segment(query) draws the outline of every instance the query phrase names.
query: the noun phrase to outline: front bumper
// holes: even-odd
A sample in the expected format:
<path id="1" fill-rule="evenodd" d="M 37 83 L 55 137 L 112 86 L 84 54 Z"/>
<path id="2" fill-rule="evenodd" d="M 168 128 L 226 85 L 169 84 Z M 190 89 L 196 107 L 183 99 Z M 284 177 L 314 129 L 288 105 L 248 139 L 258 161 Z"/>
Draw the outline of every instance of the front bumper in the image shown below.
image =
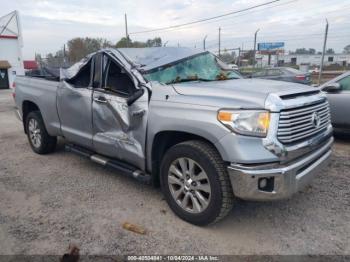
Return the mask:
<path id="1" fill-rule="evenodd" d="M 248 200 L 274 200 L 287 198 L 300 190 L 310 183 L 313 178 L 329 163 L 331 152 L 331 146 L 333 142 L 333 137 L 331 137 L 323 146 L 310 154 L 292 163 L 284 165 L 279 164 L 261 165 L 252 165 L 232 164 L 228 167 L 228 171 L 235 196 Z"/>

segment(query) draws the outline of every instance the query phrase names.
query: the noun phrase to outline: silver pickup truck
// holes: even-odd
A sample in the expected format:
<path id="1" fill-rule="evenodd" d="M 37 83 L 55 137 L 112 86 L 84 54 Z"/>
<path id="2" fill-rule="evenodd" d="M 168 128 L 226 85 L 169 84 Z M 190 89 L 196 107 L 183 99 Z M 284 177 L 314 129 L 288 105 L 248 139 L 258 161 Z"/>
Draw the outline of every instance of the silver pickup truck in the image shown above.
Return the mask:
<path id="1" fill-rule="evenodd" d="M 32 149 L 37 153 L 44 154 L 54 151 L 58 136 L 65 139 L 67 149 L 143 182 L 160 186 L 171 209 L 181 218 L 196 225 L 212 224 L 227 215 L 234 203 L 235 197 L 250 200 L 271 200 L 287 198 L 308 184 L 312 179 L 329 161 L 333 139 L 328 102 L 324 94 L 318 90 L 299 84 L 259 79 L 243 79 L 211 53 L 192 49 L 168 48 L 113 49 L 102 50 L 87 57 L 67 70 L 61 70 L 59 81 L 25 77 L 17 77 L 14 95 L 19 114 Z"/>

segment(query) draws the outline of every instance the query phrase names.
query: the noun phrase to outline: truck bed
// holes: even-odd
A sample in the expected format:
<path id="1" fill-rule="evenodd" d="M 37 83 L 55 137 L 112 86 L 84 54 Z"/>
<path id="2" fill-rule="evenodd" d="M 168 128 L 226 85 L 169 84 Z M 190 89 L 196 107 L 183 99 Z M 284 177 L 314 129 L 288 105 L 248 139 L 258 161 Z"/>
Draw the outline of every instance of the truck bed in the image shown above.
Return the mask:
<path id="1" fill-rule="evenodd" d="M 15 100 L 19 113 L 23 118 L 23 107 L 28 106 L 32 103 L 36 104 L 39 108 L 42 114 L 47 130 L 50 134 L 55 136 L 60 134 L 60 123 L 57 111 L 56 101 L 56 97 L 57 89 L 60 83 L 59 81 L 55 80 L 49 80 L 37 77 L 17 76 L 15 81 L 16 85 L 15 90 Z"/>

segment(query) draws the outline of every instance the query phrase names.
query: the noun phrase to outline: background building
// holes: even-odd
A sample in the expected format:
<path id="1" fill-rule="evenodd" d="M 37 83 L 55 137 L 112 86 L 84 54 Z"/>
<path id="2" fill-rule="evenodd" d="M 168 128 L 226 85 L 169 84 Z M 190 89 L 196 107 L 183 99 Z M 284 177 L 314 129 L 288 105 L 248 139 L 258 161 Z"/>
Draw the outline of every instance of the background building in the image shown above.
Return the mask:
<path id="1" fill-rule="evenodd" d="M 284 63 L 296 65 L 308 64 L 312 66 L 320 66 L 322 56 L 321 54 L 317 55 L 303 54 L 290 54 L 288 55 L 283 55 L 278 58 L 282 63 Z M 324 65 L 329 65 L 336 64 L 344 67 L 349 65 L 350 63 L 350 54 L 325 54 L 324 61 Z"/>
<path id="2" fill-rule="evenodd" d="M 1 17 L 0 18 L 0 89 L 9 88 L 12 84 L 17 74 L 18 75 L 24 75 L 24 70 L 22 54 L 23 41 L 22 36 L 21 26 L 18 11 L 14 11 L 10 13 Z"/>
<path id="3" fill-rule="evenodd" d="M 322 55 L 320 54 L 310 55 L 312 54 L 282 54 L 276 55 L 271 56 L 270 66 L 279 65 L 281 66 L 286 65 L 298 65 L 296 66 L 304 65 L 315 66 L 319 67 L 321 62 Z M 336 65 L 340 66 L 345 67 L 350 65 L 350 54 L 326 54 L 324 58 L 324 66 Z M 263 67 L 268 66 L 268 55 L 257 54 L 256 57 L 258 67 Z"/>

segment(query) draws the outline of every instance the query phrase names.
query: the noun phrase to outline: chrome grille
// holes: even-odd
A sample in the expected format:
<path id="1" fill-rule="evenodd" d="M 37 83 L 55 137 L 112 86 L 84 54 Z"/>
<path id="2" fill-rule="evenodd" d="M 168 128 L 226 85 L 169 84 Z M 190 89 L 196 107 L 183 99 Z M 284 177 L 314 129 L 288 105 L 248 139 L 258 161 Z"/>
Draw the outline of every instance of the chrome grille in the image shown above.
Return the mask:
<path id="1" fill-rule="evenodd" d="M 330 122 L 330 113 L 329 108 L 328 101 L 324 100 L 310 105 L 289 109 L 283 110 L 280 112 L 280 116 L 277 135 L 279 141 L 285 144 L 300 142 L 306 140 L 319 133 L 326 129 Z"/>

